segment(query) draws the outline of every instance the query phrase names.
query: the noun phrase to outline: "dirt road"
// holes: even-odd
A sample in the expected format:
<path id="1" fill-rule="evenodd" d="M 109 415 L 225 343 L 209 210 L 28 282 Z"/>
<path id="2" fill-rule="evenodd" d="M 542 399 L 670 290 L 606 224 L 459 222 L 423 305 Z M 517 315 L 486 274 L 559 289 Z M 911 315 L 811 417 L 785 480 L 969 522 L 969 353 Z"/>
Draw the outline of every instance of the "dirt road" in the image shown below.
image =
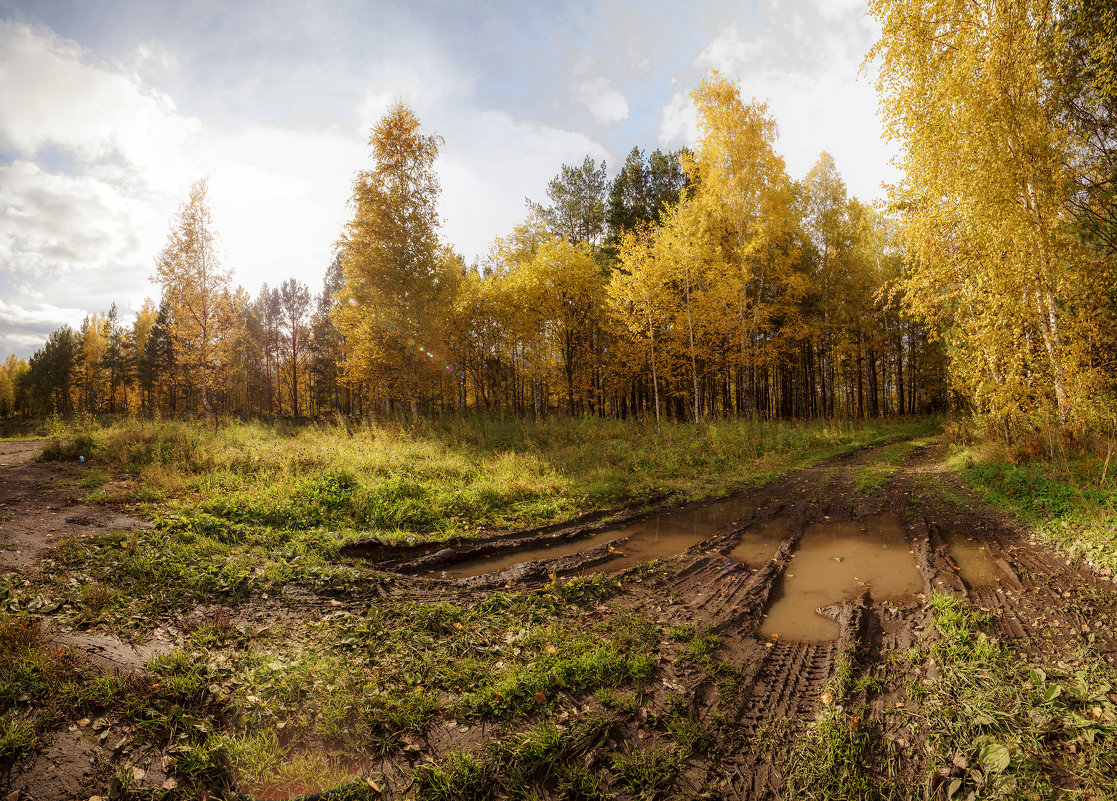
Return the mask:
<path id="1" fill-rule="evenodd" d="M 951 777 L 949 765 L 928 764 L 927 732 L 913 724 L 925 688 L 938 674 L 933 660 L 915 663 L 904 654 L 927 650 L 938 636 L 927 601 L 937 592 L 961 597 L 989 614 L 989 635 L 1046 664 L 1076 665 L 1083 657 L 1117 665 L 1117 644 L 1111 624 L 1117 617 L 1117 588 L 1113 578 L 1069 562 L 1029 540 L 1012 518 L 989 507 L 942 467 L 936 445 L 915 448 L 897 463 L 879 466 L 880 448 L 800 471 L 736 501 L 739 514 L 678 557 L 627 569 L 621 591 L 589 614 L 607 616 L 628 609 L 650 617 L 664 632 L 653 677 L 638 690 L 632 713 L 615 724 L 601 748 L 635 742 L 645 749 L 668 742 L 663 709 L 680 710 L 703 727 L 709 741 L 690 752 L 678 772 L 653 797 L 779 798 L 784 791 L 789 756 L 810 721 L 856 693 L 860 714 L 848 724 L 865 734 L 865 753 L 888 764 L 893 776 L 922 788 L 931 776 Z M 395 575 L 384 591 L 399 599 L 436 599 L 443 604 L 474 605 L 494 593 L 611 567 L 636 546 L 632 533 L 647 515 L 630 510 L 607 524 L 595 519 L 528 532 L 513 532 L 455 548 L 393 549 L 370 542 L 348 549 L 349 561 Z M 79 468 L 31 463 L 32 445 L 4 450 L 0 499 L 0 568 L 13 578 L 36 570 L 64 538 L 147 524 L 116 509 L 81 502 Z M 0 788 L 25 800 L 90 795 L 86 781 L 91 758 L 110 764 L 115 759 L 77 732 L 59 732 L 48 748 L 11 766 Z M 453 749 L 480 750 L 486 728 L 459 735 L 456 726 L 438 726 L 375 761 L 382 797 L 407 797 L 415 791 L 408 778 L 416 765 L 438 762 Z M 561 550 L 462 578 L 440 578 L 458 564 L 499 556 L 543 541 Z M 583 759 L 612 797 L 632 797 L 606 759 L 587 753 Z M 293 614 L 317 619 L 314 596 L 303 593 Z M 602 702 L 591 694 L 571 694 L 569 708 L 600 708 Z M 51 772 L 68 777 L 64 794 L 53 793 L 44 783 Z M 573 797 L 542 779 L 535 789 L 541 797 Z M 831 691 L 843 671 L 851 677 L 837 699 Z M 885 470 L 888 480 L 867 485 L 864 476 Z M 355 597 L 346 603 L 366 607 L 376 599 Z M 584 535 L 596 538 L 588 550 L 576 547 Z M 872 546 L 863 553 L 852 547 L 857 541 Z M 823 586 L 847 572 L 834 589 Z"/>

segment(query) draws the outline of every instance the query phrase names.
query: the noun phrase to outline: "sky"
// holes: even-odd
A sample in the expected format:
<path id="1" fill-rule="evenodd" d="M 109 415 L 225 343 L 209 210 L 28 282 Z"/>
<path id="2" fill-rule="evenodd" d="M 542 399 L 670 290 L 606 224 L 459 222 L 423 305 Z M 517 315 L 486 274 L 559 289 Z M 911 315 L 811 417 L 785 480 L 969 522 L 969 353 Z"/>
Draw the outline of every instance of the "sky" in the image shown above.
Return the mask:
<path id="1" fill-rule="evenodd" d="M 713 70 L 738 83 L 743 98 L 765 100 L 781 131 L 777 146 L 792 178 L 802 178 L 824 150 L 832 154 L 851 194 L 870 202 L 898 177 L 882 135 L 871 66 L 862 61 L 880 31 L 861 0 L 742 0 L 738 2 L 578 2 L 447 0 L 372 2 L 325 0 L 222 3 L 211 0 L 85 0 L 30 2 L 0 1 L 0 353 L 28 357 L 63 323 L 73 326 L 116 303 L 122 320 L 129 323 L 146 298 L 159 299 L 151 277 L 174 215 L 196 180 L 206 177 L 223 263 L 250 294 L 294 276 L 317 293 L 345 220 L 355 172 L 371 167 L 368 132 L 397 97 L 414 109 L 425 130 L 445 139 L 438 160 L 443 238 L 469 261 L 486 254 L 494 237 L 505 235 L 525 214 L 525 199 L 546 201 L 546 185 L 563 164 L 580 164 L 586 156 L 605 161 L 611 176 L 634 146 L 647 152 L 693 144 L 697 135 L 690 93 Z"/>

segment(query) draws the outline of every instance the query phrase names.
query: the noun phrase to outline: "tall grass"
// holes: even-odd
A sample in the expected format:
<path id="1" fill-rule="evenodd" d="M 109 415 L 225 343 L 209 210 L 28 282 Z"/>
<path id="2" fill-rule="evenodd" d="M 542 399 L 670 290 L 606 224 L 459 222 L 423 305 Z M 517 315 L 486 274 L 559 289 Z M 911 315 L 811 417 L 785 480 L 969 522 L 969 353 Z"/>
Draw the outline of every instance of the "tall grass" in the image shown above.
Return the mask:
<path id="1" fill-rule="evenodd" d="M 498 417 L 447 417 L 428 420 L 416 427 L 372 422 L 352 425 L 227 422 L 216 430 L 191 421 L 123 421 L 80 432 L 83 446 L 93 460 L 119 473 L 136 475 L 131 500 L 159 502 L 204 513 L 229 522 L 295 529 L 325 526 L 375 531 L 381 534 L 439 539 L 470 534 L 483 526 L 523 526 L 556 521 L 642 497 L 669 494 L 680 500 L 715 497 L 763 483 L 796 468 L 864 446 L 925 434 L 938 428 L 935 420 L 882 421 L 857 424 L 842 421 L 796 422 L 733 421 L 669 425 L 658 431 L 644 423 L 588 418 L 554 418 L 538 423 Z"/>
<path id="2" fill-rule="evenodd" d="M 1117 454 L 1112 444 L 1101 448 L 1098 443 L 1062 443 L 1054 448 L 1038 447 L 1035 442 L 1024 441 L 1011 447 L 996 441 L 971 441 L 966 444 L 955 443 L 948 464 L 993 503 L 1018 515 L 1038 537 L 1057 548 L 1070 558 L 1085 560 L 1112 576 L 1117 570 Z"/>

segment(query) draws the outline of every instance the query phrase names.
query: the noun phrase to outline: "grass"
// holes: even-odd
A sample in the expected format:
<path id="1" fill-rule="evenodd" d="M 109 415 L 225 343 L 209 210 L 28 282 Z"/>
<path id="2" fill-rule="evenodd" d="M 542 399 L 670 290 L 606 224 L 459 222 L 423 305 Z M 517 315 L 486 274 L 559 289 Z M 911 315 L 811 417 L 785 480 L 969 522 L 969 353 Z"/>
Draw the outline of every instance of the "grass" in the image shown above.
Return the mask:
<path id="1" fill-rule="evenodd" d="M 928 735 L 927 748 L 932 766 L 955 766 L 945 780 L 948 798 L 1027 799 L 1060 798 L 1069 790 L 1076 798 L 1110 798 L 1114 790 L 1113 778 L 1117 773 L 1117 705 L 1112 694 L 1117 677 L 1099 660 L 1084 654 L 1077 667 L 1039 666 L 986 635 L 981 629 L 986 617 L 954 596 L 935 593 L 931 602 L 939 637 L 931 651 L 940 673 L 928 686 L 921 705 L 922 722 Z"/>
<path id="2" fill-rule="evenodd" d="M 822 696 L 823 705 L 818 717 L 792 747 L 785 766 L 786 797 L 790 799 L 813 799 L 829 801 L 871 801 L 875 799 L 904 799 L 912 796 L 892 778 L 895 768 L 895 754 L 864 724 L 865 710 L 852 697 L 865 689 L 865 677 L 855 678 L 857 671 L 853 654 L 843 652 Z"/>
<path id="3" fill-rule="evenodd" d="M 858 470 L 855 481 L 855 485 L 858 491 L 870 495 L 878 495 L 902 462 L 915 448 L 929 444 L 934 438 L 926 437 L 922 438 L 896 442 L 882 448 L 863 466 Z"/>
<path id="4" fill-rule="evenodd" d="M 703 722 L 681 707 L 651 712 L 654 744 L 634 750 L 615 741 L 616 726 L 645 713 L 643 687 L 655 673 L 664 633 L 647 610 L 619 611 L 602 605 L 622 588 L 604 575 L 485 594 L 468 606 L 388 594 L 395 578 L 339 557 L 339 547 L 357 537 L 432 543 L 500 527 L 528 527 L 666 494 L 676 501 L 718 496 L 758 484 L 839 453 L 927 433 L 938 421 L 863 424 L 728 422 L 655 428 L 617 421 L 554 419 L 537 425 L 512 420 L 430 420 L 415 429 L 386 424 L 335 426 L 224 423 L 219 429 L 178 421 L 124 421 L 104 426 L 51 421 L 47 457 L 70 461 L 86 456 L 67 488 L 92 492 L 86 499 L 141 506 L 154 520 L 153 529 L 82 534 L 63 540 L 41 565 L 0 584 L 0 710 L 0 760 L 6 763 L 40 746 L 43 736 L 90 710 L 109 710 L 133 729 L 135 738 L 171 752 L 182 792 L 292 792 L 343 785 L 348 798 L 372 797 L 370 789 L 344 783 L 377 759 L 410 756 L 432 728 L 498 727 L 484 747 L 418 766 L 413 790 L 422 798 L 530 797 L 533 788 L 566 798 L 665 797 L 686 760 L 706 753 L 714 741 Z M 189 624 L 177 651 L 156 660 L 145 683 L 85 673 L 71 652 L 55 649 L 38 634 L 39 615 L 58 628 L 97 628 L 138 636 L 196 609 L 210 610 Z M 712 676 L 723 697 L 735 694 L 741 675 L 716 657 L 721 643 L 709 631 L 671 630 L 681 656 Z M 309 595 L 320 610 L 256 626 L 234 616 L 248 604 L 284 607 L 287 590 Z M 580 757 L 602 748 L 601 762 L 590 766 Z"/>
<path id="5" fill-rule="evenodd" d="M 249 794 L 277 782 L 323 789 L 351 777 L 359 754 L 400 755 L 436 723 L 465 730 L 485 720 L 537 726 L 552 712 L 576 705 L 575 699 L 611 688 L 639 685 L 648 678 L 656 660 L 649 654 L 659 642 L 660 631 L 641 618 L 625 612 L 587 623 L 582 612 L 600 599 L 604 580 L 571 579 L 524 592 L 497 593 L 472 607 L 397 599 L 374 604 L 361 615 L 340 609 L 311 623 L 274 624 L 266 631 L 251 632 L 210 623 L 195 630 L 183 649 L 154 663 L 166 696 L 179 699 L 185 708 L 216 702 L 231 726 L 218 746 L 228 759 L 236 785 Z M 462 756 L 424 774 L 434 797 L 454 797 L 455 787 L 473 787 L 471 757 Z M 204 757 L 215 738 L 193 740 L 188 746 Z M 500 776 L 515 776 L 518 768 L 502 757 Z M 208 769 L 203 765 L 190 767 L 196 775 Z"/>
<path id="6" fill-rule="evenodd" d="M 1047 457 L 1035 451 L 1015 452 L 995 443 L 954 446 L 947 462 L 961 477 L 994 504 L 1015 513 L 1044 541 L 1073 559 L 1080 559 L 1107 570 L 1111 577 L 1117 570 L 1117 460 L 1083 451 L 1066 453 L 1056 458 Z"/>
<path id="7" fill-rule="evenodd" d="M 433 801 L 475 801 L 492 798 L 533 798 L 535 788 L 555 787 L 567 798 L 605 798 L 600 779 L 577 762 L 577 758 L 605 742 L 615 724 L 614 718 L 606 713 L 592 713 L 576 718 L 571 724 L 561 727 L 546 720 L 525 730 L 487 741 L 476 755 L 452 750 L 441 763 L 421 766 L 414 772 L 414 785 L 417 798 Z"/>
<path id="8" fill-rule="evenodd" d="M 119 714 L 129 714 L 149 697 L 152 689 L 146 680 L 114 674 L 98 674 L 78 659 L 72 649 L 51 641 L 44 635 L 38 619 L 24 613 L 0 613 L 0 710 L 0 765 L 40 747 L 47 732 L 94 710 L 110 711 Z"/>
<path id="9" fill-rule="evenodd" d="M 562 520 L 636 499 L 668 494 L 684 499 L 715 497 L 771 480 L 792 469 L 864 446 L 927 433 L 939 424 L 934 420 L 862 423 L 822 422 L 796 423 L 743 421 L 670 425 L 658 433 L 652 426 L 608 420 L 555 418 L 538 424 L 509 419 L 485 420 L 450 418 L 428 421 L 417 429 L 367 423 L 356 428 L 227 423 L 215 433 L 202 425 L 178 421 L 128 421 L 101 428 L 87 428 L 51 446 L 47 454 L 69 459 L 80 448 L 101 467 L 141 477 L 131 492 L 131 501 L 162 502 L 166 510 L 227 527 L 303 530 L 321 528 L 368 533 L 391 540 L 440 540 L 475 534 L 479 528 L 527 526 Z M 86 480 L 93 487 L 101 478 L 92 472 Z"/>

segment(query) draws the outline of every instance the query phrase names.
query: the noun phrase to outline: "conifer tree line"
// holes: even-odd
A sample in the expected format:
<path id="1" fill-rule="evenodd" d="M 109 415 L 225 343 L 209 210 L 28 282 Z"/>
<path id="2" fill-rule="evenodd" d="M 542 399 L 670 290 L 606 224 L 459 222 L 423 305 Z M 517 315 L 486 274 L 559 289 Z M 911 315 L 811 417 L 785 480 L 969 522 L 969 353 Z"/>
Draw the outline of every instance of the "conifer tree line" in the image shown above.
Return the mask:
<path id="1" fill-rule="evenodd" d="M 715 73 L 694 92 L 701 133 L 696 149 L 646 154 L 634 148 L 612 180 L 593 158 L 563 167 L 548 186 L 546 202 L 528 202 L 524 220 L 495 241 L 486 257 L 468 265 L 440 237 L 436 160 L 442 139 L 424 132 L 412 110 L 398 101 L 370 133 L 373 168 L 356 173 L 348 220 L 318 295 L 294 278 L 252 296 L 237 287 L 217 251 L 205 180 L 195 184 L 173 221 L 153 278 L 162 291 L 160 303 L 147 302 L 130 326 L 120 322 L 115 308 L 87 319 L 79 329 L 58 328 L 14 380 L 10 407 L 35 413 L 118 412 L 276 416 L 403 414 L 496 410 L 537 417 L 554 413 L 695 421 L 729 416 L 861 418 L 942 410 L 948 397 L 943 355 L 931 332 L 903 312 L 903 294 L 884 290 L 904 264 L 894 221 L 848 194 L 833 159 L 826 152 L 802 181 L 792 181 L 775 149 L 776 125 L 762 102 L 744 103 L 736 87 Z"/>

